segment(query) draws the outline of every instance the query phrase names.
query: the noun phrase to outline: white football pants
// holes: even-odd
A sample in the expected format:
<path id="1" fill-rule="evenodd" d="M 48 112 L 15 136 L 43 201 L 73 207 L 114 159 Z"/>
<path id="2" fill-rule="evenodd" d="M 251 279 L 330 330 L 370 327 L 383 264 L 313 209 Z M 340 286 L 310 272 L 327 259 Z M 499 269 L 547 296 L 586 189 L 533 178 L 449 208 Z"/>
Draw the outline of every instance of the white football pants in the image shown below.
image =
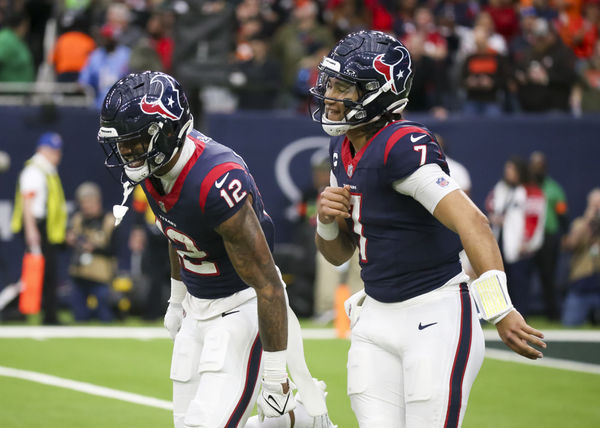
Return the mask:
<path id="1" fill-rule="evenodd" d="M 348 357 L 348 392 L 353 410 L 361 428 L 460 428 L 463 419 L 470 390 L 484 359 L 484 342 L 483 333 L 466 285 L 452 284 L 406 301 L 388 304 L 379 302 L 367 296 L 363 304 L 359 319 L 352 329 L 351 346 Z"/>
<path id="2" fill-rule="evenodd" d="M 257 300 L 253 298 L 223 315 L 206 320 L 198 320 L 188 316 L 184 318 L 182 326 L 175 339 L 170 377 L 173 381 L 174 428 L 230 428 L 243 427 L 255 404 L 260 384 L 258 380 L 261 372 L 262 348 L 258 333 Z"/>

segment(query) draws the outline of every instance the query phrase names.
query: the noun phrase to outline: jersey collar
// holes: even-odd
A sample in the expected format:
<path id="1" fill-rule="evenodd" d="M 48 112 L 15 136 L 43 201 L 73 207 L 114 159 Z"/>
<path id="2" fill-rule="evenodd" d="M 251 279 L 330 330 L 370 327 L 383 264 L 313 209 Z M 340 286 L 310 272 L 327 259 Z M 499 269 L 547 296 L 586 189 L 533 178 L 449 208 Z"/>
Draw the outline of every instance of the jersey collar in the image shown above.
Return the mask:
<path id="1" fill-rule="evenodd" d="M 153 185 L 149 178 L 144 181 L 144 185 L 152 197 L 158 204 L 162 211 L 167 212 L 173 207 L 178 200 L 186 177 L 193 166 L 202 153 L 205 147 L 205 142 L 196 137 L 192 136 L 190 132 L 187 137 L 194 145 L 194 151 L 189 159 L 182 168 L 171 190 L 164 195 L 160 195 Z"/>
<path id="2" fill-rule="evenodd" d="M 345 171 L 348 177 L 351 178 L 357 167 L 360 160 L 364 154 L 366 150 L 373 140 L 384 130 L 388 127 L 395 123 L 400 121 L 394 121 L 387 124 L 379 130 L 376 134 L 372 136 L 360 150 L 352 157 L 352 149 L 350 140 L 346 137 L 344 139 L 342 143 L 341 156 Z"/>

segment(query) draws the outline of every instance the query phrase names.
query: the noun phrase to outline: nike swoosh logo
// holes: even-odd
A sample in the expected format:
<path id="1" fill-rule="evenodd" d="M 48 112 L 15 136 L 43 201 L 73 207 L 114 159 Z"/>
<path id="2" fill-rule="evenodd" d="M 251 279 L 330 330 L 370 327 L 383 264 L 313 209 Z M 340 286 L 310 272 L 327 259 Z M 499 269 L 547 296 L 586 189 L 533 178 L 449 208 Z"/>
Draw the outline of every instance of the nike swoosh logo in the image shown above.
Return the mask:
<path id="1" fill-rule="evenodd" d="M 418 141 L 423 138 L 427 137 L 427 135 L 420 135 L 419 137 L 415 138 L 414 139 L 414 134 L 411 134 L 410 139 L 412 143 L 414 143 Z"/>
<path id="2" fill-rule="evenodd" d="M 226 180 L 229 174 L 229 171 L 220 181 L 216 181 L 215 184 L 216 188 L 221 188 Z"/>
<path id="3" fill-rule="evenodd" d="M 274 397 L 272 395 L 268 395 L 267 399 L 266 400 L 267 404 L 272 407 L 275 411 L 281 415 L 283 415 L 289 400 L 290 395 L 288 394 L 286 398 L 286 400 L 282 408 L 280 409 L 278 404 Z M 275 404 L 275 405 L 271 404 L 271 400 Z"/>
<path id="4" fill-rule="evenodd" d="M 229 312 L 224 312 L 222 313 L 222 317 L 223 317 L 236 313 L 241 311 L 238 310 L 234 310 Z"/>
<path id="5" fill-rule="evenodd" d="M 434 325 L 438 323 L 436 322 L 432 323 L 429 324 L 423 325 L 420 322 L 418 328 L 420 330 L 422 330 L 426 328 Z"/>

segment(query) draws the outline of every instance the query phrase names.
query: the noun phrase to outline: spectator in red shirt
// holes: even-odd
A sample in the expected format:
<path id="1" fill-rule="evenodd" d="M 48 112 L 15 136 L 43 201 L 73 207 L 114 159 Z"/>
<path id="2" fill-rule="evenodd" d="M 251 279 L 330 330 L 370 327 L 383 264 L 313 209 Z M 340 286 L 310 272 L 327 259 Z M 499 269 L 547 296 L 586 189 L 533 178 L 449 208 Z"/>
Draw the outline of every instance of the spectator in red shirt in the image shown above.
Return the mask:
<path id="1" fill-rule="evenodd" d="M 364 5 L 369 16 L 370 26 L 371 29 L 386 32 L 392 32 L 393 20 L 392 13 L 386 8 L 381 0 L 364 0 Z M 408 1 L 414 2 L 414 0 L 410 0 Z"/>
<path id="2" fill-rule="evenodd" d="M 142 72 L 140 71 L 151 70 L 169 72 L 172 65 L 173 45 L 173 40 L 171 36 L 172 20 L 172 12 L 167 12 L 157 11 L 150 16 L 146 24 L 147 35 L 139 39 L 131 52 L 130 62 L 129 66 L 131 71 Z"/>
<path id="3" fill-rule="evenodd" d="M 448 52 L 446 39 L 441 35 L 436 26 L 431 11 L 425 7 L 420 7 L 415 10 L 414 21 L 415 27 L 409 31 L 403 41 L 410 44 L 410 37 L 416 33 L 420 34 L 425 40 L 425 54 L 437 61 L 442 61 L 446 59 Z"/>
<path id="4" fill-rule="evenodd" d="M 543 193 L 540 188 L 529 180 L 527 164 L 523 159 L 517 156 L 512 156 L 505 164 L 503 179 L 496 184 L 486 200 L 486 206 L 492 227 L 501 249 L 509 287 L 509 292 L 515 307 L 525 316 L 529 311 L 531 284 L 533 269 L 533 254 L 542 246 L 545 220 L 545 201 Z"/>
<path id="5" fill-rule="evenodd" d="M 504 37 L 507 43 L 519 32 L 519 19 L 514 2 L 513 0 L 490 0 L 489 5 L 484 10 L 490 14 L 494 22 L 496 31 Z"/>

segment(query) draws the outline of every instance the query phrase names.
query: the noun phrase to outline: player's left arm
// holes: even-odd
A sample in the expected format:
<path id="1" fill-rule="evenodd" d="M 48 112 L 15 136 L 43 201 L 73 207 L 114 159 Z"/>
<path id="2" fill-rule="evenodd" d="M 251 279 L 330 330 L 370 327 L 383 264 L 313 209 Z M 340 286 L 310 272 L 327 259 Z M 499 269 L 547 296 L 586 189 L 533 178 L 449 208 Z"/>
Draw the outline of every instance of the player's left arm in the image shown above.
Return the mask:
<path id="1" fill-rule="evenodd" d="M 259 418 L 281 416 L 295 408 L 296 404 L 290 389 L 286 368 L 286 354 L 288 334 L 287 305 L 283 285 L 275 266 L 269 247 L 258 219 L 252 206 L 252 196 L 248 195 L 245 200 L 238 202 L 243 205 L 230 217 L 217 226 L 215 230 L 222 236 L 228 256 L 241 279 L 256 290 L 259 331 L 264 351 L 264 372 L 262 382 L 262 389 L 257 402 Z"/>
<path id="2" fill-rule="evenodd" d="M 181 274 L 180 270 L 181 268 L 178 255 L 176 250 L 169 241 L 168 246 L 169 258 L 170 264 L 171 278 L 176 280 L 181 281 Z"/>
<path id="3" fill-rule="evenodd" d="M 480 277 L 470 284 L 471 294 L 475 300 L 480 317 L 495 324 L 502 339 L 512 350 L 528 358 L 533 359 L 542 357 L 542 353 L 530 346 L 529 342 L 545 348 L 542 333 L 527 325 L 523 318 L 514 308 L 509 297 L 499 248 L 491 230 L 487 219 L 447 173 L 445 158 L 437 143 L 426 130 L 416 127 L 399 129 L 399 138 L 388 141 L 385 162 L 388 174 L 396 191 L 413 198 L 423 205 L 436 219 L 459 235 L 463 246 L 476 274 Z M 395 144 L 401 140 L 402 144 Z"/>
<path id="4" fill-rule="evenodd" d="M 181 279 L 179 258 L 176 251 L 169 241 L 168 246 L 169 258 L 171 270 L 171 292 L 168 305 L 163 322 L 164 325 L 172 339 L 174 340 L 177 333 L 180 329 L 184 318 L 184 312 L 182 303 L 186 295 L 187 291 L 186 287 Z"/>
<path id="5" fill-rule="evenodd" d="M 441 223 L 458 234 L 475 272 L 480 277 L 471 284 L 472 292 L 484 319 L 495 323 L 498 332 L 505 344 L 517 353 L 531 359 L 541 358 L 543 354 L 529 344 L 531 343 L 546 349 L 546 345 L 542 340 L 543 334 L 527 324 L 519 312 L 515 310 L 510 301 L 506 287 L 506 277 L 503 271 L 503 265 L 500 250 L 489 225 L 487 218 L 461 190 L 457 189 L 444 196 L 436 205 L 433 214 Z"/>

